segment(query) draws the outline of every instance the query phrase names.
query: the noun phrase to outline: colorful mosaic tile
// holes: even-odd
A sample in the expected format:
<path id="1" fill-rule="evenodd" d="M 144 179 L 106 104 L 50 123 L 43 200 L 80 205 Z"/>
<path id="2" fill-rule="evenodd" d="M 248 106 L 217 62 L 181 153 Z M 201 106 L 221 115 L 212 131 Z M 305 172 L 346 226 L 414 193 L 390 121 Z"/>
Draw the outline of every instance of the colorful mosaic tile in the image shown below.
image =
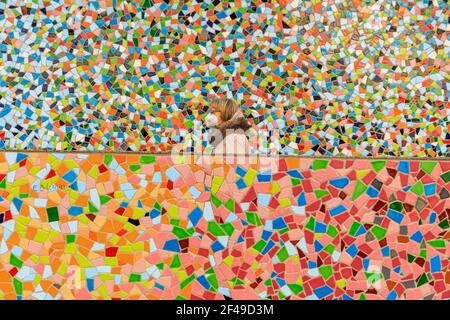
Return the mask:
<path id="1" fill-rule="evenodd" d="M 450 161 L 282 158 L 278 160 L 278 171 L 260 170 L 257 165 L 247 166 L 217 165 L 207 166 L 174 164 L 169 156 L 86 154 L 0 153 L 0 299 L 223 299 L 227 297 L 237 299 L 450 299 Z"/>
<path id="2" fill-rule="evenodd" d="M 277 130 L 276 147 L 281 154 L 368 156 L 448 156 L 450 143 L 449 98 L 450 45 L 448 1 L 333 0 L 291 1 L 126 1 L 106 0 L 15 1 L 0 2 L 0 150 L 65 150 L 166 151 L 197 127 L 201 128 L 209 99 L 216 95 L 232 97 L 239 101 L 255 129 L 266 136 Z"/>

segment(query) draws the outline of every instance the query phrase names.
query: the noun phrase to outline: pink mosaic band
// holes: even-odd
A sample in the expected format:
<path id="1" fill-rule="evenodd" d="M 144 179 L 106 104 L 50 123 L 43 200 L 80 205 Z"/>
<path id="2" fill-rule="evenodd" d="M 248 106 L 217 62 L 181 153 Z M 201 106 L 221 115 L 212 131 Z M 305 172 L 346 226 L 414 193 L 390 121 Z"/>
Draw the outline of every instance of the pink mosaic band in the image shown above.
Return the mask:
<path id="1" fill-rule="evenodd" d="M 276 172 L 257 170 L 257 166 L 222 165 L 200 166 L 173 163 L 170 156 L 101 154 L 0 153 L 0 299 L 223 299 L 227 297 L 236 299 L 446 299 L 450 297 L 449 241 L 450 161 L 279 158 Z"/>

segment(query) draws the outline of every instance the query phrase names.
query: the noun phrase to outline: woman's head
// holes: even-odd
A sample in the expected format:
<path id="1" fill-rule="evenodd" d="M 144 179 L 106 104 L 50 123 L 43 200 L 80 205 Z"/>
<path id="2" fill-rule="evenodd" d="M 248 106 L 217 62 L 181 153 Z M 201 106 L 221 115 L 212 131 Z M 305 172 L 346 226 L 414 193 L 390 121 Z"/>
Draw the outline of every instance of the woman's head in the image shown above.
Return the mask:
<path id="1" fill-rule="evenodd" d="M 239 110 L 237 103 L 233 99 L 225 98 L 217 98 L 212 100 L 210 104 L 211 114 L 205 119 L 208 126 L 219 126 L 225 122 L 230 120 Z"/>

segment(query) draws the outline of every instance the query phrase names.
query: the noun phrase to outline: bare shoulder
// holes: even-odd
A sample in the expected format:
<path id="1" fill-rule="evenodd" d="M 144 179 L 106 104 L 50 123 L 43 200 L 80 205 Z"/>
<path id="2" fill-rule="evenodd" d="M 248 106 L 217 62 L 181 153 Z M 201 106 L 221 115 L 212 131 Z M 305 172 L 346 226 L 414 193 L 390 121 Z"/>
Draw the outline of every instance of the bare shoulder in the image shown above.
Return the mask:
<path id="1" fill-rule="evenodd" d="M 248 142 L 248 140 L 245 134 L 241 133 L 229 133 L 225 138 L 226 141 L 240 141 L 244 142 L 244 141 Z"/>

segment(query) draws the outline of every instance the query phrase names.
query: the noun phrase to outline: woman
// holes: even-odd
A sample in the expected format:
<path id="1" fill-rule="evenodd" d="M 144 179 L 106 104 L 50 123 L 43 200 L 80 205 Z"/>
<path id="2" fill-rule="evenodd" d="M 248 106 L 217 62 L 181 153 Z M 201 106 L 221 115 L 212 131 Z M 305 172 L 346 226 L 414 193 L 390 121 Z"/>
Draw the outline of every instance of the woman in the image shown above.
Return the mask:
<path id="1" fill-rule="evenodd" d="M 241 155 L 248 155 L 250 152 L 250 145 L 246 136 L 246 132 L 251 126 L 248 122 L 235 101 L 227 98 L 219 98 L 212 100 L 210 104 L 211 112 L 205 119 L 206 126 L 212 128 L 211 133 L 210 142 L 213 148 L 212 152 L 215 155 L 224 155 L 228 156 Z"/>

